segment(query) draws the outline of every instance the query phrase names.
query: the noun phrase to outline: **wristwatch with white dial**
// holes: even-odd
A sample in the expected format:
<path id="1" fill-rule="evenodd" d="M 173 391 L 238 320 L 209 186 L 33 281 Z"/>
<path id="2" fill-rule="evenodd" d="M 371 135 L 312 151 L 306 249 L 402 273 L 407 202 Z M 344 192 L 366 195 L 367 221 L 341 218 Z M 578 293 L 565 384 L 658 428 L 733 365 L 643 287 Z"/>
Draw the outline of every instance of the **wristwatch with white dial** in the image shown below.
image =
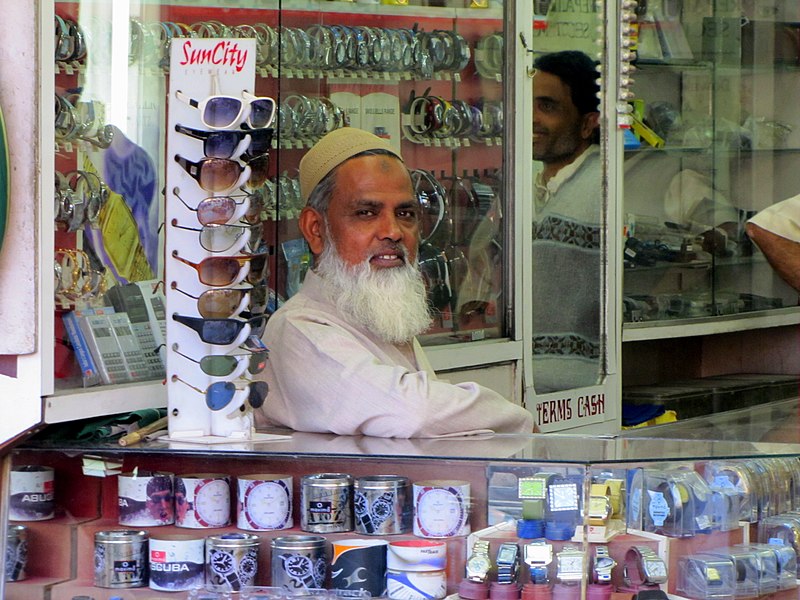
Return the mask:
<path id="1" fill-rule="evenodd" d="M 600 584 L 609 584 L 611 581 L 611 573 L 613 568 L 617 563 L 610 555 L 607 546 L 601 546 L 603 545 L 595 547 L 594 568 L 594 582 Z"/>
<path id="2" fill-rule="evenodd" d="M 519 549 L 518 545 L 514 542 L 504 542 L 498 550 L 496 559 L 497 571 L 497 582 L 501 584 L 508 584 L 515 583 L 520 562 Z"/>
<path id="3" fill-rule="evenodd" d="M 491 568 L 491 561 L 489 557 L 489 541 L 479 540 L 474 543 L 470 556 L 467 561 L 466 566 L 466 576 L 469 581 L 481 583 L 486 581 L 488 573 Z"/>
<path id="4" fill-rule="evenodd" d="M 551 479 L 547 487 L 547 497 L 545 519 L 563 522 L 577 523 L 581 504 L 582 481 L 575 477 L 559 477 Z"/>
<path id="5" fill-rule="evenodd" d="M 644 546 L 632 546 L 626 553 L 623 573 L 625 582 L 629 587 L 661 585 L 667 581 L 667 567 L 665 562 L 651 548 Z"/>
<path id="6" fill-rule="evenodd" d="M 581 550 L 573 546 L 564 546 L 561 551 L 557 553 L 556 557 L 557 563 L 557 579 L 563 583 L 579 582 L 583 579 L 584 573 L 584 554 Z"/>
<path id="7" fill-rule="evenodd" d="M 529 567 L 530 574 L 532 583 L 539 584 L 548 582 L 548 565 L 553 561 L 553 546 L 544 540 L 534 540 L 524 546 L 524 561 Z"/>
<path id="8" fill-rule="evenodd" d="M 595 483 L 591 485 L 588 514 L 588 521 L 590 525 L 597 526 L 604 526 L 613 513 L 613 509 L 610 497 L 610 489 L 604 484 L 599 484 Z"/>

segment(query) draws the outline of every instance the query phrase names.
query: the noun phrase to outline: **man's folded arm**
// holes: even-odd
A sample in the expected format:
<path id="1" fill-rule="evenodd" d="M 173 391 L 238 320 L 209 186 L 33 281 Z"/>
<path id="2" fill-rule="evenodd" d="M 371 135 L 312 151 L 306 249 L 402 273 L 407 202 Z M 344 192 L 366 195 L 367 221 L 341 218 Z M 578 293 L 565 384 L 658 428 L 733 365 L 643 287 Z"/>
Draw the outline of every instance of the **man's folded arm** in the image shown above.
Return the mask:
<path id="1" fill-rule="evenodd" d="M 511 403 L 495 392 L 474 383 L 452 384 L 437 379 L 424 371 L 410 371 L 402 366 L 382 364 L 364 345 L 340 328 L 324 323 L 306 321 L 285 323 L 276 339 L 281 339 L 271 356 L 272 370 L 284 406 L 265 405 L 267 416 L 295 429 L 306 431 L 327 431 L 347 435 L 368 435 L 386 437 L 430 437 L 458 433 L 474 433 L 489 429 L 500 432 L 532 432 L 532 417 L 526 410 Z M 285 414 L 271 414 L 273 410 Z"/>

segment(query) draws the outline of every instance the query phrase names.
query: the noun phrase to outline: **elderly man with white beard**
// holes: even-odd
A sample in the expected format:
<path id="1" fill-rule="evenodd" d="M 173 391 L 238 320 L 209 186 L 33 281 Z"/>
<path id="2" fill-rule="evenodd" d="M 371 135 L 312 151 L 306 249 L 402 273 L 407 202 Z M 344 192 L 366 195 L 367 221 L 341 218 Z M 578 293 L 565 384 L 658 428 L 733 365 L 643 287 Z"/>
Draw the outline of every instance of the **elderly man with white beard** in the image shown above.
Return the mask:
<path id="1" fill-rule="evenodd" d="M 308 272 L 300 290 L 269 319 L 263 339 L 272 351 L 264 374 L 271 390 L 261 410 L 260 424 L 283 425 L 298 431 L 405 438 L 474 434 L 486 432 L 532 432 L 532 414 L 493 391 L 474 383 L 451 384 L 437 379 L 415 337 L 425 331 L 431 322 L 424 284 L 416 259 L 419 240 L 419 206 L 403 159 L 383 139 L 362 130 L 348 127 L 328 133 L 305 155 L 300 164 L 301 193 L 308 203 L 300 215 L 299 227 L 315 257 L 315 268 Z"/>

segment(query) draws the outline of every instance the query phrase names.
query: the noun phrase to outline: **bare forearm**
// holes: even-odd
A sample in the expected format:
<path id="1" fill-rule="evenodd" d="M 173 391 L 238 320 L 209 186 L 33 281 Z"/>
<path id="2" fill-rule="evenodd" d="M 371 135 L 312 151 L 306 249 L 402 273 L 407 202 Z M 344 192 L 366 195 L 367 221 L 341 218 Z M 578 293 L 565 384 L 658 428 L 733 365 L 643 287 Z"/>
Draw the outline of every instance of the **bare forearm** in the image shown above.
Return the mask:
<path id="1" fill-rule="evenodd" d="M 800 291 L 800 243 L 779 236 L 751 223 L 747 223 L 746 230 L 748 235 L 764 254 L 770 264 L 780 277 L 796 290 Z"/>

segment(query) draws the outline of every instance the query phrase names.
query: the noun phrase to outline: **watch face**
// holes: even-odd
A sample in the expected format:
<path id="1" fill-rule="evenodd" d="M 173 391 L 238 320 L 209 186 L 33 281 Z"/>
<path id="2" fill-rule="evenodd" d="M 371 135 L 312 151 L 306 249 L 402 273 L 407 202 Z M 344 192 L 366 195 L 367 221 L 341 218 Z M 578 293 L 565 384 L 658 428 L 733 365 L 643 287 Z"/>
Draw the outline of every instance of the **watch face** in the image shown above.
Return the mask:
<path id="1" fill-rule="evenodd" d="M 244 509 L 250 524 L 259 529 L 279 529 L 284 527 L 291 513 L 291 504 L 287 488 L 279 481 L 263 481 L 250 486 L 245 495 Z"/>
<path id="2" fill-rule="evenodd" d="M 552 560 L 552 546 L 549 544 L 529 544 L 524 547 L 525 561 L 529 565 L 534 564 L 549 564 Z"/>
<path id="3" fill-rule="evenodd" d="M 644 560 L 644 566 L 645 572 L 650 579 L 662 578 L 666 578 L 667 574 L 666 564 L 660 560 Z"/>
<path id="4" fill-rule="evenodd" d="M 199 484 L 195 490 L 194 507 L 196 519 L 203 525 L 209 527 L 219 527 L 227 525 L 230 517 L 230 489 L 227 481 L 222 479 L 207 480 Z"/>
<path id="5" fill-rule="evenodd" d="M 577 483 L 560 483 L 558 484 L 552 484 L 548 487 L 549 497 L 549 506 L 552 511 L 577 510 L 579 497 Z"/>
<path id="6" fill-rule="evenodd" d="M 505 545 L 501 546 L 501 547 L 497 557 L 497 562 L 499 563 L 508 564 L 513 562 L 516 558 L 518 554 L 518 550 L 510 546 Z"/>
<path id="7" fill-rule="evenodd" d="M 518 494 L 519 498 L 528 499 L 545 499 L 545 482 L 543 478 L 535 477 L 527 477 L 525 478 L 520 478 L 518 484 Z"/>
<path id="8" fill-rule="evenodd" d="M 596 560 L 595 564 L 595 568 L 599 570 L 603 569 L 607 570 L 613 568 L 615 561 L 610 557 L 601 557 Z"/>
<path id="9" fill-rule="evenodd" d="M 467 514 L 461 497 L 458 492 L 449 488 L 426 488 L 418 497 L 416 511 L 416 518 L 420 530 L 425 535 L 436 537 L 445 537 L 457 535 L 462 527 Z"/>
<path id="10" fill-rule="evenodd" d="M 583 568 L 583 557 L 579 555 L 573 556 L 563 556 L 559 558 L 559 573 L 580 573 Z"/>
<path id="11" fill-rule="evenodd" d="M 467 563 L 468 574 L 473 575 L 479 574 L 484 575 L 491 569 L 491 563 L 487 556 L 479 555 L 470 557 Z"/>

